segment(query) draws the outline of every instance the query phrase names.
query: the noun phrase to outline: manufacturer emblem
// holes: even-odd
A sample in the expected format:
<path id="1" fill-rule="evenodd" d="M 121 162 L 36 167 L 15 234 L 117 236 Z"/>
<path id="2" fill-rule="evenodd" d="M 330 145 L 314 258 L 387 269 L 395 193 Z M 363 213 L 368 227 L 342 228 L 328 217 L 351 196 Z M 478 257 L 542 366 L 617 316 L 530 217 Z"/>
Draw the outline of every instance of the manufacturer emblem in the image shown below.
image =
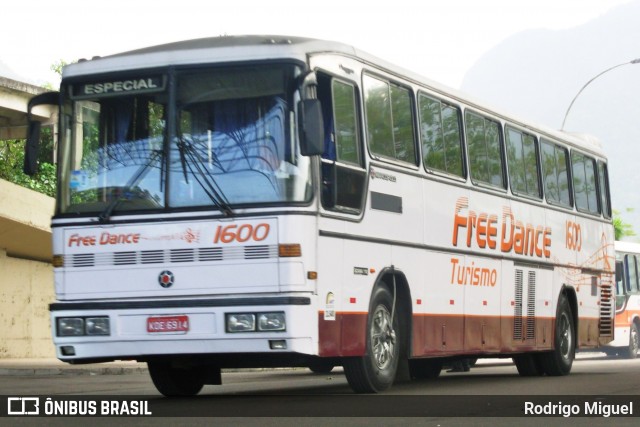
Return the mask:
<path id="1" fill-rule="evenodd" d="M 167 270 L 160 272 L 158 279 L 159 284 L 164 288 L 166 288 L 171 287 L 174 283 L 174 276 L 172 272 Z"/>

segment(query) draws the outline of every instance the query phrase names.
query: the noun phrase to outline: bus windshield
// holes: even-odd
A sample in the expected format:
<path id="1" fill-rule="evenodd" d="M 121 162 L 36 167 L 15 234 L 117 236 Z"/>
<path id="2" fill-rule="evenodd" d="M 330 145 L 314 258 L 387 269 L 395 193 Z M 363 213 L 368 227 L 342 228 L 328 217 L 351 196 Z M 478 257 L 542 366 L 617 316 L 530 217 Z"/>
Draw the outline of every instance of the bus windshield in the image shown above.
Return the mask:
<path id="1" fill-rule="evenodd" d="M 263 66 L 205 69 L 177 72 L 173 75 L 151 74 L 70 84 L 64 96 L 61 141 L 59 213 L 97 214 L 104 218 L 116 212 L 200 208 L 215 208 L 230 216 L 235 208 L 257 205 L 305 202 L 311 197 L 310 161 L 301 156 L 294 142 L 293 98 L 295 67 L 280 65 Z"/>

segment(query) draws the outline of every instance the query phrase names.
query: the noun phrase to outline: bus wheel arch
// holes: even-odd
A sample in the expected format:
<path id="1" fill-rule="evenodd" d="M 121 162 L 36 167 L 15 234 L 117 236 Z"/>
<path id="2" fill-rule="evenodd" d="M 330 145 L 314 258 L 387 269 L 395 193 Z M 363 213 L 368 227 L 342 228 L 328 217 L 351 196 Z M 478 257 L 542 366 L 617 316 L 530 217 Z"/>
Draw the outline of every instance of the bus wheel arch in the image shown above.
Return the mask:
<path id="1" fill-rule="evenodd" d="M 560 297 L 564 294 L 569 304 L 573 318 L 573 323 L 575 330 L 576 336 L 577 338 L 577 332 L 579 329 L 578 303 L 577 296 L 576 292 L 574 288 L 569 286 L 564 286 L 561 293 Z M 559 297 L 558 304 L 560 301 Z"/>
<path id="2" fill-rule="evenodd" d="M 343 364 L 346 376 L 350 386 L 356 393 L 375 393 L 389 389 L 406 363 L 410 340 L 411 308 L 411 298 L 408 284 L 405 276 L 394 269 L 386 269 L 380 274 L 373 287 L 370 298 L 365 335 L 365 352 L 364 356 L 345 358 Z M 408 365 L 405 373 L 408 377 Z"/>

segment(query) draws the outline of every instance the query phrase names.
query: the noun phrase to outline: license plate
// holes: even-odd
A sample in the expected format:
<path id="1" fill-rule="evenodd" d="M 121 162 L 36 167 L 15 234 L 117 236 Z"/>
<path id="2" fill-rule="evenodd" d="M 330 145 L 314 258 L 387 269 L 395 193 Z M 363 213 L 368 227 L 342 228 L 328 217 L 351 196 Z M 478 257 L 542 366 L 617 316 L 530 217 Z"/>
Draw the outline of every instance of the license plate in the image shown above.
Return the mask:
<path id="1" fill-rule="evenodd" d="M 175 316 L 156 316 L 147 318 L 147 329 L 148 333 L 172 333 L 187 332 L 189 329 L 189 318 L 185 315 L 179 315 Z"/>

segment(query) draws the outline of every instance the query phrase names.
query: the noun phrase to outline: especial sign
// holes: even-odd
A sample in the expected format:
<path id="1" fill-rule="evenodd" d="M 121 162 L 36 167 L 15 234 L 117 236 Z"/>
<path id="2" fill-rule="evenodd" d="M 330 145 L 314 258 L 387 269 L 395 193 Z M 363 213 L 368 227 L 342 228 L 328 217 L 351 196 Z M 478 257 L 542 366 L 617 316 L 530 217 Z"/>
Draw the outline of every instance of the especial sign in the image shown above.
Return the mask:
<path id="1" fill-rule="evenodd" d="M 73 85 L 71 87 L 72 98 L 79 99 L 121 95 L 129 95 L 151 93 L 163 91 L 165 87 L 165 76 L 150 76 L 146 77 L 113 80 L 109 80 Z"/>

